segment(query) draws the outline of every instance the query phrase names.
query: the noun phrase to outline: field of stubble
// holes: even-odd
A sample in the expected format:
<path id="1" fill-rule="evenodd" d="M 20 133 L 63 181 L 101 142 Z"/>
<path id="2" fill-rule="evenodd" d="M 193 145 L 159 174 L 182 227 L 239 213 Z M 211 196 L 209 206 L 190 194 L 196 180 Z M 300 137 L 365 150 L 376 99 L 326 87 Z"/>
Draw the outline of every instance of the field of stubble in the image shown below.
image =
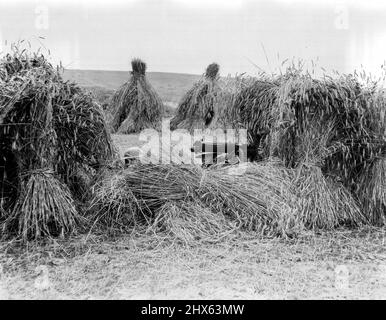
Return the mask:
<path id="1" fill-rule="evenodd" d="M 27 251 L 14 244 L 1 244 L 0 260 L 2 271 L 0 293 L 2 298 L 19 299 L 336 299 L 386 299 L 386 254 L 384 244 L 385 232 L 380 230 L 364 230 L 353 232 L 338 231 L 333 233 L 305 236 L 293 241 L 273 239 L 253 239 L 250 234 L 215 244 L 199 243 L 193 247 L 186 247 L 180 244 L 166 241 L 151 235 L 141 236 L 135 234 L 114 238 L 93 235 L 76 237 L 70 240 L 52 241 L 44 245 L 31 245 Z"/>

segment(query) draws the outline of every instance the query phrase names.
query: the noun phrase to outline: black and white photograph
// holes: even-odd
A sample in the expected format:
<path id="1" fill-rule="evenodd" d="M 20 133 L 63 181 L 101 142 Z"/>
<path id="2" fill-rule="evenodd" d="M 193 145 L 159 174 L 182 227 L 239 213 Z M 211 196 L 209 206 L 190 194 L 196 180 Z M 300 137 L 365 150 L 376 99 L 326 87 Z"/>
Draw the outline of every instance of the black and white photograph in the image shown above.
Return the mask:
<path id="1" fill-rule="evenodd" d="M 174 318 L 185 316 L 242 316 L 253 311 L 247 301 L 266 300 L 386 300 L 386 2 L 381 0 L 7 0 L 0 0 L 0 300 L 136 300 L 135 318 L 150 316 Z"/>

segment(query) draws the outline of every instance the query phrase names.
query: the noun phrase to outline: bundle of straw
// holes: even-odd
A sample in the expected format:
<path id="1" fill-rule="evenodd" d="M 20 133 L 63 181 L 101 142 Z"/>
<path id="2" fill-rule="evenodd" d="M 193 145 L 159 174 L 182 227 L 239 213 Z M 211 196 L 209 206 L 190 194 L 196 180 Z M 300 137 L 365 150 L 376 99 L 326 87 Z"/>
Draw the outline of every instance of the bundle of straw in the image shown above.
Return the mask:
<path id="1" fill-rule="evenodd" d="M 4 233 L 19 236 L 26 240 L 32 238 L 70 232 L 80 220 L 69 187 L 75 192 L 77 182 L 71 182 L 72 174 L 79 171 L 79 167 L 85 170 L 95 170 L 113 158 L 113 148 L 101 109 L 77 85 L 63 82 L 59 69 L 55 70 L 43 55 L 33 54 L 15 48 L 13 54 L 9 54 L 0 61 L 0 67 L 3 77 L 0 82 L 0 136 L 2 155 L 0 171 L 0 204 L 6 210 Z"/>
<path id="2" fill-rule="evenodd" d="M 215 63 L 211 63 L 207 68 L 205 73 L 199 81 L 195 83 L 191 89 L 184 95 L 179 104 L 175 116 L 171 119 L 170 126 L 171 130 L 182 129 L 186 129 L 190 131 L 194 131 L 194 129 L 204 129 L 208 127 L 213 119 L 214 115 L 214 104 L 217 96 L 221 89 L 219 82 L 219 65 Z"/>
<path id="3" fill-rule="evenodd" d="M 113 145 L 103 112 L 100 106 L 94 102 L 90 95 L 84 93 L 79 87 L 72 83 L 62 83 L 58 93 L 53 100 L 54 106 L 53 125 L 58 138 L 57 153 L 57 159 L 55 169 L 74 192 L 78 198 L 82 194 L 81 190 L 77 190 L 78 186 L 70 181 L 84 181 L 92 178 L 93 174 L 98 170 L 111 162 L 116 155 L 116 150 Z"/>
<path id="4" fill-rule="evenodd" d="M 366 222 L 366 218 L 362 213 L 356 201 L 350 193 L 341 183 L 337 183 L 332 180 L 325 178 L 320 167 L 308 164 L 303 164 L 298 169 L 298 176 L 293 180 L 299 195 L 298 200 L 298 214 L 301 218 L 306 228 L 311 229 L 332 229 L 339 226 L 360 226 Z"/>
<path id="5" fill-rule="evenodd" d="M 334 78 L 326 76 L 317 80 L 298 69 L 290 68 L 282 75 L 274 76 L 263 75 L 261 80 L 257 80 L 250 86 L 240 91 L 233 105 L 234 111 L 242 125 L 248 129 L 249 143 L 256 145 L 262 158 L 279 157 L 288 168 L 297 168 L 301 177 L 297 184 L 300 189 L 311 187 L 307 202 L 316 203 L 320 201 L 319 206 L 325 209 L 320 218 L 306 219 L 310 225 L 329 226 L 340 224 L 342 220 L 349 220 L 354 224 L 359 224 L 366 220 L 372 220 L 368 201 L 361 194 L 363 190 L 369 190 L 367 194 L 377 198 L 377 213 L 381 209 L 383 188 L 379 179 L 371 181 L 369 173 L 377 167 L 373 164 L 376 159 L 384 157 L 386 150 L 386 129 L 385 120 L 386 100 L 382 88 L 375 82 L 362 83 L 357 75 L 344 75 Z M 348 202 L 344 216 L 333 216 L 344 203 L 327 195 L 338 190 Z M 362 199 L 360 207 L 365 208 L 366 218 L 359 214 L 357 199 Z M 319 216 L 312 205 L 303 214 Z M 334 181 L 339 181 L 338 185 L 329 180 L 330 175 Z"/>
<path id="6" fill-rule="evenodd" d="M 272 112 L 277 115 L 290 114 L 290 121 L 288 125 L 293 133 L 292 140 L 287 139 L 285 143 L 294 145 L 293 149 L 283 156 L 292 160 L 290 165 L 295 165 L 301 161 L 301 157 L 295 150 L 298 143 L 294 140 L 303 135 L 312 128 L 315 123 L 319 123 L 320 131 L 313 134 L 316 141 L 323 135 L 323 131 L 329 124 L 334 123 L 334 130 L 326 148 L 340 145 L 324 159 L 323 172 L 337 172 L 347 187 L 351 189 L 357 182 L 356 178 L 358 174 L 367 164 L 368 160 L 380 154 L 385 146 L 383 137 L 374 128 L 376 122 L 374 114 L 375 109 L 373 105 L 379 103 L 371 99 L 373 93 L 371 89 L 364 87 L 352 76 L 342 76 L 337 79 L 327 78 L 320 80 L 312 79 L 308 74 L 287 79 L 281 84 L 278 94 L 279 103 L 273 107 Z M 279 126 L 277 119 L 275 129 Z"/>
<path id="7" fill-rule="evenodd" d="M 335 151 L 331 142 L 336 131 L 335 123 L 318 123 L 316 120 L 310 121 L 309 125 L 301 136 L 296 138 L 295 152 L 297 156 L 298 165 L 296 169 L 297 174 L 293 182 L 299 192 L 298 213 L 303 220 L 305 227 L 312 229 L 331 229 L 343 225 L 358 226 L 366 222 L 366 218 L 361 211 L 356 200 L 341 182 L 337 182 L 337 177 L 329 176 L 325 176 L 322 171 L 322 167 L 325 166 L 325 158 Z"/>
<path id="8" fill-rule="evenodd" d="M 110 229 L 121 229 L 125 230 L 127 227 L 131 227 L 135 225 L 143 219 L 146 219 L 146 216 L 142 215 L 141 208 L 134 194 L 126 186 L 126 175 L 120 171 L 118 172 L 112 172 L 107 175 L 105 171 L 93 187 L 92 197 L 88 211 L 92 211 L 93 214 L 90 220 L 98 222 Z"/>
<path id="9" fill-rule="evenodd" d="M 184 201 L 190 198 L 194 188 L 199 182 L 199 168 L 182 167 L 175 165 L 166 165 L 136 164 L 124 170 L 119 170 L 113 174 L 105 173 L 105 176 L 98 181 L 94 187 L 93 197 L 90 203 L 89 212 L 92 212 L 92 220 L 101 220 L 103 224 L 111 228 L 122 226 L 128 227 L 145 222 L 149 222 L 154 216 L 154 213 L 168 201 Z"/>
<path id="10" fill-rule="evenodd" d="M 34 239 L 38 239 L 42 237 L 64 235 L 74 231 L 80 219 L 70 192 L 66 185 L 55 178 L 52 171 L 37 171 L 31 172 L 22 185 L 21 193 L 15 205 L 10 213 L 6 218 L 3 227 L 3 234 L 16 234 L 21 236 L 25 240 Z"/>
<path id="11" fill-rule="evenodd" d="M 376 133 L 377 140 L 372 142 L 379 146 L 380 151 L 375 154 L 369 154 L 369 159 L 359 175 L 357 187 L 355 191 L 356 194 L 361 201 L 362 208 L 368 218 L 373 224 L 380 225 L 385 225 L 386 203 L 386 102 L 384 90 L 377 88 L 379 89 L 374 89 L 370 99 L 368 99 L 370 117 L 371 121 L 371 130 Z"/>
<path id="12" fill-rule="evenodd" d="M 386 221 L 386 158 L 376 158 L 373 162 L 361 175 L 357 193 L 359 198 L 360 198 L 363 210 L 370 221 L 376 225 L 384 225 Z"/>
<path id="13" fill-rule="evenodd" d="M 269 156 L 270 147 L 269 142 L 269 134 L 274 121 L 273 115 L 271 111 L 277 99 L 278 84 L 267 79 L 268 80 L 253 80 L 248 86 L 244 88 L 237 94 L 231 107 L 234 117 L 241 126 L 248 130 L 248 143 L 253 146 L 260 149 L 261 152 L 260 157 L 266 160 Z"/>
<path id="14" fill-rule="evenodd" d="M 228 129 L 232 129 L 237 130 L 241 128 L 245 128 L 239 118 L 238 108 L 234 108 L 235 103 L 236 99 L 239 99 L 239 92 L 249 87 L 254 81 L 254 79 L 250 77 L 247 77 L 243 75 L 237 75 L 234 77 L 229 76 L 225 78 L 220 79 L 219 83 L 221 87 L 221 91 L 217 92 L 216 99 L 214 99 L 213 110 L 214 113 L 213 118 L 209 126 L 209 129 L 215 129 L 220 128 L 225 130 Z"/>
<path id="15" fill-rule="evenodd" d="M 251 86 L 241 91 L 236 100 L 233 107 L 238 114 L 241 122 L 248 128 L 250 136 L 250 143 L 258 144 L 266 157 L 272 156 L 281 158 L 289 167 L 296 167 L 301 161 L 302 155 L 297 154 L 297 148 L 302 148 L 298 139 L 312 129 L 314 123 L 320 124 L 321 129 L 334 122 L 334 132 L 329 142 L 336 149 L 324 158 L 325 165 L 323 169 L 331 171 L 338 170 L 348 186 L 355 182 L 355 178 L 369 159 L 381 153 L 385 146 L 384 132 L 380 133 L 377 128 L 379 115 L 384 109 L 384 96 L 378 98 L 377 90 L 371 85 L 366 86 L 360 85 L 356 77 L 351 75 L 341 76 L 336 79 L 327 76 L 321 79 L 313 79 L 310 74 L 290 69 L 285 74 L 280 76 L 264 77 L 260 80 L 256 80 Z M 314 132 L 314 140 L 318 141 L 319 137 L 323 132 Z"/>
<path id="16" fill-rule="evenodd" d="M 307 229 L 317 230 L 322 229 L 327 230 L 342 226 L 359 226 L 368 221 L 360 209 L 356 200 L 343 185 L 330 177 L 325 178 L 319 166 L 304 163 L 298 169 L 287 169 L 280 160 L 249 164 L 245 168 L 231 167 L 213 167 L 206 170 L 199 167 L 184 167 L 176 165 L 163 165 L 137 164 L 125 170 L 109 174 L 96 185 L 89 212 L 92 219 L 97 220 L 111 228 L 132 227 L 136 225 L 146 225 L 171 234 L 182 241 L 194 238 L 194 229 L 199 235 L 200 240 L 206 238 L 206 231 L 219 235 L 226 233 L 231 229 L 253 231 L 260 235 L 292 237 Z M 194 224 L 182 228 L 183 222 Z M 206 216 L 200 217 L 200 209 Z M 199 221 L 203 224 L 198 227 Z"/>
<path id="17" fill-rule="evenodd" d="M 41 69 L 45 73 L 49 73 L 51 78 L 56 78 L 58 75 L 58 68 L 55 70 L 50 62 L 46 59 L 44 55 L 39 52 L 33 52 L 30 54 L 24 49 L 21 48 L 21 43 L 11 44 L 12 52 L 7 54 L 1 59 L 0 64 L 0 80 L 7 81 L 15 75 L 24 74 L 32 69 Z"/>
<path id="18" fill-rule="evenodd" d="M 280 215 L 284 213 L 281 209 L 284 207 L 286 202 L 280 191 L 283 187 L 283 181 L 277 173 L 271 175 L 267 172 L 274 168 L 267 166 L 259 166 L 240 176 L 227 174 L 227 168 L 209 170 L 204 173 L 197 193 L 200 199 L 215 212 L 222 212 L 236 222 L 239 228 L 258 232 L 264 234 L 274 234 L 278 231 L 276 229 L 275 221 Z M 277 207 L 275 203 L 281 203 Z"/>
<path id="19" fill-rule="evenodd" d="M 124 134 L 135 133 L 145 129 L 151 128 L 159 130 L 160 129 L 164 107 L 160 97 L 147 80 L 145 74 L 146 68 L 146 64 L 138 58 L 132 61 L 132 73 L 130 79 L 118 89 L 112 98 L 111 107 L 113 118 L 111 122 L 112 131 Z"/>

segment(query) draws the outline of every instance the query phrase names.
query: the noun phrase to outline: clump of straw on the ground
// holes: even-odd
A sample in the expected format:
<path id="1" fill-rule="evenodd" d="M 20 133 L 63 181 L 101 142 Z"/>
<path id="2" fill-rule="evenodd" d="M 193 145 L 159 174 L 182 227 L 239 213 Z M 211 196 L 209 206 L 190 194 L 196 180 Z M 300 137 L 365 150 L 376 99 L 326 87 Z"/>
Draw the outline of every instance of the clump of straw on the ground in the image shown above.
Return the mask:
<path id="1" fill-rule="evenodd" d="M 384 225 L 386 222 L 386 100 L 383 88 L 374 88 L 372 94 L 367 101 L 370 108 L 369 112 L 370 116 L 371 131 L 375 132 L 374 138 L 371 142 L 376 146 L 378 150 L 368 152 L 368 158 L 367 165 L 363 167 L 362 171 L 358 180 L 359 182 L 355 191 L 362 204 L 362 208 L 371 222 L 376 225 Z"/>
<path id="2" fill-rule="evenodd" d="M 342 204 L 344 200 L 350 199 L 344 191 L 339 194 L 347 197 L 334 204 L 331 220 L 325 221 L 313 211 L 305 212 L 305 205 L 302 201 L 303 197 L 308 200 L 306 182 L 299 183 L 296 170 L 286 168 L 279 162 L 270 162 L 250 164 L 245 167 L 213 168 L 207 170 L 191 166 L 138 164 L 113 175 L 108 175 L 95 186 L 94 196 L 89 209 L 90 219 L 96 220 L 112 229 L 130 228 L 136 225 L 155 226 L 157 230 L 167 230 L 178 238 L 183 236 L 177 232 L 176 226 L 192 220 L 195 224 L 182 230 L 184 239 L 193 239 L 195 231 L 201 234 L 200 238 L 205 238 L 205 232 L 213 232 L 217 238 L 229 233 L 229 225 L 236 230 L 250 231 L 260 235 L 277 236 L 294 236 L 306 229 L 331 229 L 343 222 L 356 222 L 360 214 L 348 205 Z M 200 208 L 189 213 L 185 210 L 193 205 Z M 200 210 L 208 215 L 200 218 Z M 203 223 L 198 230 L 198 220 Z M 323 191 L 327 190 L 331 192 L 332 188 L 326 187 Z M 332 194 L 329 199 L 337 200 Z M 219 228 L 221 220 L 224 228 Z M 303 171 L 303 177 L 308 175 Z M 168 207 L 172 212 L 167 212 Z"/>
<path id="3" fill-rule="evenodd" d="M 145 166 L 133 167 L 133 172 L 127 173 L 123 187 L 133 193 L 137 207 L 144 214 L 146 223 L 154 221 L 161 207 L 173 201 L 174 218 L 183 203 L 199 200 L 203 207 L 221 214 L 235 224 L 237 230 L 249 230 L 261 235 L 290 236 L 295 235 L 305 229 L 332 229 L 342 225 L 357 226 L 367 222 L 368 218 L 361 209 L 356 192 L 352 188 L 354 179 L 374 156 L 380 155 L 384 147 L 384 137 L 375 123 L 372 113 L 374 103 L 369 106 L 364 98 L 372 95 L 350 77 L 316 80 L 307 75 L 292 72 L 271 80 L 255 81 L 235 97 L 233 110 L 244 127 L 249 130 L 249 142 L 259 148 L 261 157 L 269 161 L 258 164 L 249 164 L 240 175 L 229 173 L 232 169 L 214 167 L 208 170 L 179 168 L 175 166 Z M 96 195 L 94 202 L 103 206 L 103 198 Z M 278 164 L 272 161 L 278 157 Z M 109 214 L 116 215 L 113 209 Z"/>
<path id="4" fill-rule="evenodd" d="M 145 74 L 146 70 L 146 64 L 138 58 L 132 61 L 132 72 L 129 80 L 118 89 L 112 98 L 110 108 L 113 115 L 111 122 L 111 127 L 113 131 L 123 134 L 135 133 L 145 129 L 160 129 L 164 107 L 160 97 L 148 81 Z"/>
<path id="5" fill-rule="evenodd" d="M 221 79 L 219 81 L 221 89 L 217 94 L 213 104 L 213 118 L 209 126 L 209 129 L 216 129 L 220 128 L 225 130 L 230 129 L 236 129 L 243 128 L 238 118 L 238 114 L 235 114 L 235 108 L 233 108 L 235 101 L 238 97 L 239 92 L 249 87 L 252 82 L 253 82 L 253 78 L 242 75 L 237 75 L 234 77 L 229 76 Z"/>

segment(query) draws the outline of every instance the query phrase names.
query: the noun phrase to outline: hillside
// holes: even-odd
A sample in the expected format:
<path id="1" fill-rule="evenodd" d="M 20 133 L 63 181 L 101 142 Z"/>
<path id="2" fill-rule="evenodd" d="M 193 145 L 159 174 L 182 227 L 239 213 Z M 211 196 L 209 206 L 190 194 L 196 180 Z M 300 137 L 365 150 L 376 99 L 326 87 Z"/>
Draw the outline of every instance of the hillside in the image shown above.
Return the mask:
<path id="1" fill-rule="evenodd" d="M 110 71 L 88 70 L 64 70 L 64 78 L 67 80 L 71 80 L 76 82 L 83 87 L 94 92 L 99 100 L 103 101 L 108 96 L 115 90 L 121 86 L 129 77 L 129 72 L 123 71 Z M 149 81 L 159 94 L 164 102 L 170 105 L 176 105 L 186 91 L 191 87 L 194 82 L 198 80 L 200 76 L 195 75 L 171 73 L 155 72 L 149 72 L 147 75 Z"/>

